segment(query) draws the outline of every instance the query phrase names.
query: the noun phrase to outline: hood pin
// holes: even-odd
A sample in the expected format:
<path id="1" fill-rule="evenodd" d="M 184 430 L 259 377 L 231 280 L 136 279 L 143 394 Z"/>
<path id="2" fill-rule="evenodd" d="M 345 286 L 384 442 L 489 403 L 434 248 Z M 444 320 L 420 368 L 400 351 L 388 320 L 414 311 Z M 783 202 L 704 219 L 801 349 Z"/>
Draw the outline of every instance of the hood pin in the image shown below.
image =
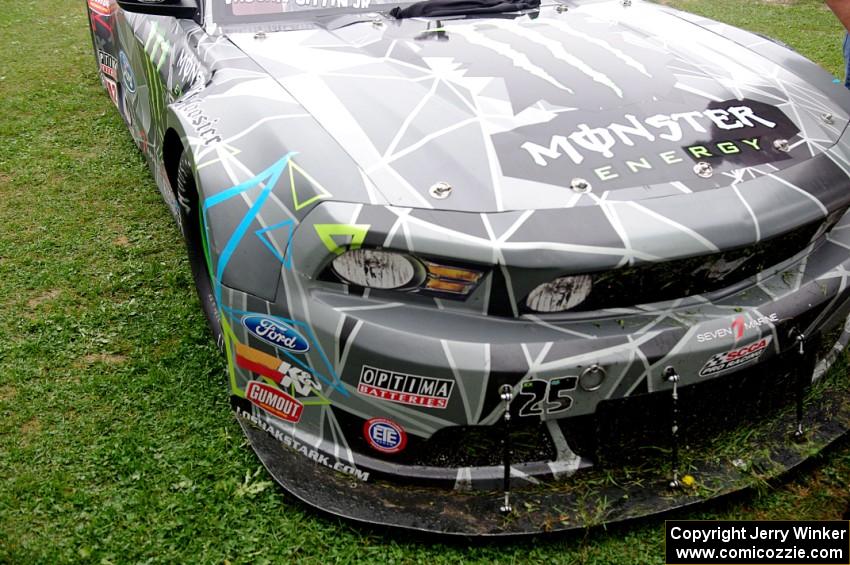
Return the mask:
<path id="1" fill-rule="evenodd" d="M 433 185 L 429 188 L 429 193 L 433 198 L 438 199 L 445 199 L 449 197 L 452 191 L 452 187 L 449 183 L 445 182 L 438 182 Z"/>
<path id="2" fill-rule="evenodd" d="M 592 190 L 592 186 L 587 180 L 580 178 L 573 178 L 569 186 L 571 190 L 577 193 L 587 193 Z"/>
<path id="3" fill-rule="evenodd" d="M 790 152 L 790 146 L 788 140 L 784 139 L 775 140 L 773 145 L 776 150 L 783 152 Z"/>
<path id="4" fill-rule="evenodd" d="M 822 119 L 824 123 L 829 124 L 833 124 L 834 122 L 834 116 L 830 113 L 826 113 L 822 115 Z"/>
<path id="5" fill-rule="evenodd" d="M 711 164 L 705 161 L 697 163 L 694 167 L 694 171 L 699 177 L 704 178 L 711 178 L 713 175 L 713 168 Z"/>

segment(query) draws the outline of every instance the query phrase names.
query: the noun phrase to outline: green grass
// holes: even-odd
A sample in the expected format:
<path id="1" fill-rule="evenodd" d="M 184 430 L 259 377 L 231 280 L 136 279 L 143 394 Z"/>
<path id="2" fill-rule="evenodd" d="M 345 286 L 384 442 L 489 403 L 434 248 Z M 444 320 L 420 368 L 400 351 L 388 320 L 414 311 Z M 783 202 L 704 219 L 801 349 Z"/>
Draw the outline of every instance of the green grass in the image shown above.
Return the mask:
<path id="1" fill-rule="evenodd" d="M 464 562 L 662 563 L 662 519 L 655 518 L 612 529 L 510 543 L 452 543 L 360 528 L 304 509 L 274 487 L 245 443 L 227 405 L 222 359 L 210 342 L 192 285 L 180 238 L 140 156 L 97 79 L 82 0 L 51 0 L 36 2 L 5 2 L 0 17 L 0 346 L 0 562 L 24 563 L 231 562 L 352 562 L 356 561 L 433 563 Z M 850 501 L 850 447 L 836 448 L 781 486 L 681 515 L 692 518 L 835 518 Z M 841 29 L 819 0 L 783 4 L 740 0 L 677 0 L 672 4 L 775 36 L 839 74 Z"/>

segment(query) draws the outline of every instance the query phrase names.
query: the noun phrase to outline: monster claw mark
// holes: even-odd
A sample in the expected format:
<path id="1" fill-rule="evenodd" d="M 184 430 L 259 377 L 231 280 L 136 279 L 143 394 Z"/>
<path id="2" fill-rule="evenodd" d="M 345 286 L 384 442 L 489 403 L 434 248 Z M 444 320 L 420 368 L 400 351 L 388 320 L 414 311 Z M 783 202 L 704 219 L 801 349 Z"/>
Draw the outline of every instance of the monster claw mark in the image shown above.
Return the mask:
<path id="1" fill-rule="evenodd" d="M 164 63 L 171 48 L 171 46 L 162 34 L 158 30 L 158 26 L 156 22 L 152 22 L 150 30 L 144 48 L 153 63 L 157 52 L 160 54 L 158 62 L 156 64 L 156 70 L 159 71 Z"/>

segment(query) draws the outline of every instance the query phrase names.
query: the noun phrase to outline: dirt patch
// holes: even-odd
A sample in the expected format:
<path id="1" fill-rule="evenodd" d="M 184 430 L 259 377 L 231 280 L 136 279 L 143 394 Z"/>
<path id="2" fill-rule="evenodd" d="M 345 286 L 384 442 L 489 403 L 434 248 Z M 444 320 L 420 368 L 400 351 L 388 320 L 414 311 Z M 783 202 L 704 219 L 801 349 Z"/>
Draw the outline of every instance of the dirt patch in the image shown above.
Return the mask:
<path id="1" fill-rule="evenodd" d="M 113 354 L 102 353 L 98 354 L 88 354 L 79 359 L 79 365 L 90 365 L 100 363 L 110 365 L 117 365 L 122 364 L 127 361 L 127 357 L 119 354 Z"/>
<path id="2" fill-rule="evenodd" d="M 127 247 L 131 244 L 130 243 L 128 239 L 125 235 L 119 235 L 113 242 L 113 243 L 121 247 Z"/>
<path id="3" fill-rule="evenodd" d="M 61 292 L 59 289 L 55 289 L 45 292 L 38 296 L 31 299 L 27 302 L 27 306 L 31 309 L 34 309 L 43 303 L 48 301 L 53 300 L 60 296 Z"/>
<path id="4" fill-rule="evenodd" d="M 5 401 L 12 400 L 16 396 L 17 392 L 16 388 L 11 385 L 6 385 L 4 386 L 0 386 L 0 401 Z"/>
<path id="5" fill-rule="evenodd" d="M 40 422 L 37 418 L 33 417 L 22 425 L 20 429 L 21 435 L 21 440 L 24 445 L 29 444 L 29 440 L 34 436 L 41 432 L 42 426 Z"/>

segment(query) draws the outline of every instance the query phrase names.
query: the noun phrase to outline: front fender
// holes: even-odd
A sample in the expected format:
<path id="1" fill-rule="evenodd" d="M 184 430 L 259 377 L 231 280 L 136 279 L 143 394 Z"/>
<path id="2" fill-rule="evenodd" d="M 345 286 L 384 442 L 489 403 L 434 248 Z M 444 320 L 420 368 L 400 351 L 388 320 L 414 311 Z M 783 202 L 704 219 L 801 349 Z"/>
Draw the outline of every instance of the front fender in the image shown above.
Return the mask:
<path id="1" fill-rule="evenodd" d="M 275 296 L 289 240 L 300 222 L 317 204 L 329 200 L 359 201 L 386 204 L 385 200 L 345 152 L 285 90 L 223 36 L 215 40 L 216 49 L 208 49 L 206 54 L 227 60 L 227 65 L 217 69 L 214 61 L 210 66 L 214 71 L 208 83 L 187 93 L 168 107 L 168 124 L 188 150 L 193 163 L 206 230 L 207 247 L 215 282 L 271 301 Z"/>

